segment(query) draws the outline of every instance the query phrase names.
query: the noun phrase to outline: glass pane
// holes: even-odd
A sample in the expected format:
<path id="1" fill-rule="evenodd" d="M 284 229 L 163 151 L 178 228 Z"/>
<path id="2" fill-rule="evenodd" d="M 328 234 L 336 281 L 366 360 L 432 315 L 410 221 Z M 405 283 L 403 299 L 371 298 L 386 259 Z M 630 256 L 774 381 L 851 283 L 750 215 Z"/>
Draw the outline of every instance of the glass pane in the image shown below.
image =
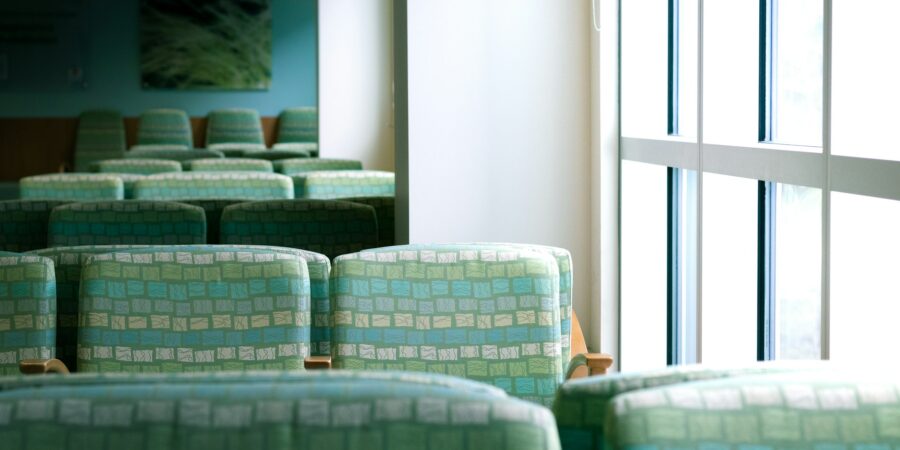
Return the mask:
<path id="1" fill-rule="evenodd" d="M 702 362 L 707 363 L 734 363 L 755 361 L 757 352 L 757 296 L 758 182 L 755 180 L 705 173 L 703 177 L 702 248 Z"/>
<path id="2" fill-rule="evenodd" d="M 679 340 L 680 340 L 679 357 L 681 363 L 690 364 L 699 362 L 696 355 L 697 343 L 697 234 L 698 230 L 697 207 L 699 196 L 697 192 L 697 172 L 682 169 L 677 171 L 680 181 L 679 199 L 681 208 L 679 220 L 680 226 L 678 239 L 680 247 L 678 266 L 680 270 L 678 274 L 679 292 L 681 302 Z"/>
<path id="3" fill-rule="evenodd" d="M 773 87 L 773 120 L 772 140 L 779 143 L 821 147 L 822 133 L 823 6 L 821 0 L 777 0 L 772 2 L 774 9 L 772 16 L 774 28 Z"/>
<path id="4" fill-rule="evenodd" d="M 621 325 L 621 369 L 630 371 L 666 366 L 667 332 L 667 167 L 622 160 L 621 213 Z"/>
<path id="5" fill-rule="evenodd" d="M 897 325 L 900 314 L 900 282 L 897 259 L 900 252 L 900 202 L 841 193 L 833 193 L 831 207 L 831 254 L 830 359 L 860 363 L 891 362 L 891 346 L 895 341 Z"/>
<path id="6" fill-rule="evenodd" d="M 678 92 L 677 127 L 677 134 L 686 137 L 696 137 L 697 133 L 697 74 L 698 62 L 697 58 L 698 42 L 698 0 L 677 0 L 678 10 L 677 23 L 678 31 L 677 86 Z"/>
<path id="7" fill-rule="evenodd" d="M 775 335 L 775 358 L 780 359 L 819 359 L 821 355 L 820 347 L 821 273 L 821 214 L 822 190 L 799 186 L 778 184 L 775 193 Z"/>
<path id="8" fill-rule="evenodd" d="M 704 91 L 703 95 L 704 109 L 704 140 L 709 143 L 738 145 L 754 144 L 758 142 L 759 41 L 759 6 L 757 1 L 709 0 L 704 3 Z"/>
<path id="9" fill-rule="evenodd" d="M 668 72 L 668 0 L 630 0 L 622 3 L 621 18 L 621 111 L 622 123 L 621 134 L 626 137 L 663 138 L 667 136 Z"/>
<path id="10" fill-rule="evenodd" d="M 900 2 L 880 0 L 833 0 L 832 111 L 832 154 L 881 159 L 900 160 L 900 142 L 895 138 L 897 122 L 896 107 L 900 102 L 900 60 L 889 52 L 900 39 L 900 29 L 897 25 L 897 19 L 900 15 Z"/>

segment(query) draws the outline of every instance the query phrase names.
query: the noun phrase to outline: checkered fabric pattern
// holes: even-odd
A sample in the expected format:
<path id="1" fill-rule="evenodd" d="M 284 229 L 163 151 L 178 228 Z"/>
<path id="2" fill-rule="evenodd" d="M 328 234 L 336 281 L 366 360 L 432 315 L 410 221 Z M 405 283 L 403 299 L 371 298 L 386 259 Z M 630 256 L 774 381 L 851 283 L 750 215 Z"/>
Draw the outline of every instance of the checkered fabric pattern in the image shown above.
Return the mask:
<path id="1" fill-rule="evenodd" d="M 896 373 L 851 373 L 843 371 L 823 371 L 810 373 L 797 373 L 751 376 L 699 382 L 633 392 L 616 397 L 610 407 L 610 434 L 608 438 L 612 448 L 627 450 L 735 448 L 774 449 L 854 449 L 895 448 L 900 445 L 900 402 L 897 395 L 900 389 Z"/>
<path id="2" fill-rule="evenodd" d="M 126 137 L 123 120 L 119 111 L 106 110 L 84 111 L 79 118 L 74 155 L 74 171 L 79 172 L 87 172 L 92 162 L 106 159 L 123 157 L 126 147 Z"/>
<path id="3" fill-rule="evenodd" d="M 129 250 L 91 256 L 83 263 L 78 321 L 78 370 L 84 372 L 134 371 L 153 372 L 303 369 L 303 357 L 309 354 L 310 313 L 309 278 L 305 259 L 285 253 L 250 250 L 227 250 L 215 247 L 176 249 L 165 248 Z"/>
<path id="4" fill-rule="evenodd" d="M 214 150 L 204 149 L 181 150 L 163 149 L 144 149 L 138 150 L 134 149 L 126 153 L 125 158 L 132 159 L 163 159 L 181 162 L 183 169 L 187 169 L 189 161 L 198 159 L 215 158 L 225 158 L 222 153 Z"/>
<path id="5" fill-rule="evenodd" d="M 140 116 L 138 125 L 137 142 L 141 145 L 182 145 L 190 149 L 193 145 L 193 138 L 190 120 L 186 112 L 176 109 L 153 109 L 143 112 Z"/>
<path id="6" fill-rule="evenodd" d="M 319 153 L 319 148 L 318 143 L 304 143 L 297 142 L 293 143 L 277 143 L 273 144 L 272 149 L 275 150 L 283 150 L 301 152 L 308 154 L 311 157 L 318 157 Z"/>
<path id="7" fill-rule="evenodd" d="M 70 448 L 74 443 L 83 448 L 106 450 L 137 448 L 149 450 L 234 448 L 268 450 L 306 449 L 365 450 L 408 450 L 431 449 L 454 450 L 558 450 L 560 446 L 551 414 L 543 407 L 488 391 L 480 385 L 433 374 L 355 373 L 320 371 L 308 373 L 248 374 L 142 374 L 129 376 L 102 377 L 98 374 L 76 374 L 65 377 L 7 378 L 0 406 L 6 417 L 0 424 L 0 433 L 13 448 Z"/>
<path id="8" fill-rule="evenodd" d="M 373 196 L 371 197 L 353 197 L 342 199 L 342 201 L 347 201 L 371 206 L 375 209 L 378 228 L 378 247 L 395 246 L 395 223 L 394 219 L 395 215 L 395 201 L 394 197 L 382 196 Z"/>
<path id="9" fill-rule="evenodd" d="M 296 198 L 330 199 L 365 196 L 395 196 L 395 186 L 394 173 L 381 171 L 359 170 L 343 171 L 318 171 L 292 176 L 294 184 Z"/>
<path id="10" fill-rule="evenodd" d="M 20 255 L 5 252 L 0 257 L 0 374 L 18 374 L 18 362 L 23 359 L 53 358 L 55 354 L 56 326 L 56 290 L 54 266 L 51 260 L 33 255 Z"/>
<path id="11" fill-rule="evenodd" d="M 0 250 L 14 252 L 20 252 L 47 247 L 47 236 L 49 217 L 53 208 L 68 203 L 64 201 L 25 200 L 9 200 L 0 202 Z"/>
<path id="12" fill-rule="evenodd" d="M 143 145 L 134 145 L 130 147 L 129 151 L 186 151 L 192 149 L 189 147 L 184 145 L 168 144 L 145 144 Z"/>
<path id="13" fill-rule="evenodd" d="M 275 170 L 280 173 L 287 175 L 303 174 L 313 171 L 357 170 L 362 170 L 362 165 L 361 161 L 345 159 L 311 158 L 292 158 L 280 160 L 275 163 Z"/>
<path id="14" fill-rule="evenodd" d="M 20 195 L 21 199 L 34 199 L 76 201 L 111 200 L 120 200 L 124 198 L 124 184 L 122 178 L 113 174 L 63 173 L 65 174 L 51 174 L 31 176 L 23 178 L 19 181 Z"/>
<path id="15" fill-rule="evenodd" d="M 265 144 L 260 117 L 257 111 L 249 109 L 233 108 L 210 111 L 208 118 L 206 140 L 206 145 L 226 143 L 233 144 L 238 143 Z"/>
<path id="16" fill-rule="evenodd" d="M 174 200 L 184 199 L 223 198 L 256 200 L 293 198 L 293 186 L 290 178 L 279 174 L 255 172 L 189 172 L 152 175 L 138 182 L 135 188 L 134 197 L 139 199 Z"/>
<path id="17" fill-rule="evenodd" d="M 122 173 L 114 174 L 123 180 L 124 198 L 127 199 L 134 199 L 134 190 L 136 185 L 138 181 L 146 177 L 146 175 L 134 174 Z"/>
<path id="18" fill-rule="evenodd" d="M 318 143 L 318 113 L 316 107 L 296 107 L 283 110 L 279 115 L 277 141 L 279 143 Z"/>
<path id="19" fill-rule="evenodd" d="M 124 200 L 126 201 L 73 203 L 55 208 L 49 218 L 49 245 L 53 247 L 64 246 L 132 244 L 161 245 L 188 244 L 206 244 L 206 227 L 205 214 L 201 207 L 173 202 L 137 200 Z"/>
<path id="20" fill-rule="evenodd" d="M 309 158 L 310 154 L 308 150 L 300 149 L 283 149 L 285 148 L 277 149 L 273 148 L 273 149 L 245 152 L 243 156 L 272 161 L 277 161 L 286 159 Z"/>
<path id="21" fill-rule="evenodd" d="M 208 199 L 181 199 L 177 202 L 201 207 L 204 211 L 206 216 L 207 238 L 207 244 L 220 244 L 220 230 L 221 216 L 225 207 L 247 201 L 243 199 L 223 199 L 212 198 Z"/>
<path id="22" fill-rule="evenodd" d="M 213 158 L 209 159 L 199 159 L 188 162 L 189 170 L 197 172 L 206 171 L 238 171 L 273 172 L 273 166 L 271 162 L 267 160 L 251 158 Z"/>
<path id="23" fill-rule="evenodd" d="M 94 163 L 95 172 L 144 175 L 150 175 L 159 173 L 182 172 L 182 166 L 178 161 L 163 159 L 111 159 L 100 161 Z"/>
<path id="24" fill-rule="evenodd" d="M 257 151 L 266 150 L 265 144 L 253 143 L 220 143 L 216 144 L 209 144 L 206 148 L 221 152 L 227 157 L 241 157 L 248 153 Z"/>
<path id="25" fill-rule="evenodd" d="M 501 249 L 446 245 L 419 245 L 383 248 L 340 256 L 333 262 L 332 291 L 334 324 L 332 341 L 335 367 L 353 369 L 382 369 L 439 372 L 468 378 L 495 385 L 516 396 L 548 405 L 563 377 L 559 313 L 559 277 L 557 262 L 547 254 L 511 248 Z"/>
<path id="26" fill-rule="evenodd" d="M 746 366 L 718 367 L 709 364 L 677 366 L 654 370 L 612 374 L 600 377 L 591 377 L 568 381 L 559 388 L 553 407 L 564 447 L 568 449 L 599 449 L 603 445 L 608 425 L 611 403 L 619 396 L 627 393 L 668 386 L 676 386 L 699 381 L 739 377 L 751 375 L 814 371 L 828 369 L 828 363 L 817 362 L 778 361 L 755 363 Z"/>
<path id="27" fill-rule="evenodd" d="M 223 211 L 221 223 L 221 241 L 226 244 L 249 244 L 283 246 L 308 250 L 324 254 L 330 258 L 364 249 L 377 247 L 378 237 L 377 223 L 374 209 L 370 206 L 338 201 L 314 200 L 279 200 L 250 202 L 229 206 Z"/>

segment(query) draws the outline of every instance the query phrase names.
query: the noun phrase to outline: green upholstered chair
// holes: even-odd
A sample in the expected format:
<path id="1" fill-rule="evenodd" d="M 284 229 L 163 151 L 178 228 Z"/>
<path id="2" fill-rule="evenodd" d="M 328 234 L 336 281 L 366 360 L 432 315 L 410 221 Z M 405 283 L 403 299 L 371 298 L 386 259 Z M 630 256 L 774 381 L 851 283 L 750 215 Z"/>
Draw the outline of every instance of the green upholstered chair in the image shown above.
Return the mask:
<path id="1" fill-rule="evenodd" d="M 356 160 L 342 159 L 312 158 L 294 158 L 280 160 L 275 162 L 275 170 L 280 173 L 287 175 L 292 175 L 303 174 L 313 171 L 357 170 L 362 170 L 362 163 Z"/>
<path id="2" fill-rule="evenodd" d="M 279 174 L 255 172 L 187 172 L 151 175 L 138 182 L 135 188 L 135 198 L 140 199 L 171 200 L 213 198 L 225 198 L 255 200 L 276 199 L 293 199 L 293 186 L 290 178 Z"/>
<path id="3" fill-rule="evenodd" d="M 243 156 L 259 159 L 263 159 L 271 161 L 277 161 L 286 159 L 309 158 L 310 154 L 307 150 L 291 149 L 271 149 L 245 152 Z"/>
<path id="4" fill-rule="evenodd" d="M 350 369 L 382 369 L 439 372 L 493 384 L 518 397 L 549 405 L 563 378 L 563 368 L 560 360 L 559 277 L 557 261 L 548 254 L 513 248 L 497 248 L 468 245 L 411 245 L 368 250 L 335 258 L 332 275 L 332 304 L 334 325 L 332 339 L 334 367 Z"/>
<path id="5" fill-rule="evenodd" d="M 245 158 L 211 158 L 209 159 L 203 159 L 193 160 L 188 162 L 189 170 L 196 172 L 223 171 L 238 171 L 273 172 L 273 167 L 271 162 L 263 159 Z"/>
<path id="6" fill-rule="evenodd" d="M 266 148 L 265 144 L 257 143 L 219 143 L 217 144 L 209 144 L 206 148 L 213 150 L 219 151 L 229 158 L 242 157 L 246 154 L 258 151 L 265 150 Z"/>
<path id="7" fill-rule="evenodd" d="M 371 206 L 375 209 L 378 228 L 378 247 L 395 246 L 395 200 L 393 196 L 372 196 L 370 197 L 353 197 L 340 199 L 343 201 L 347 201 Z"/>
<path id="8" fill-rule="evenodd" d="M 140 145 L 134 145 L 130 147 L 129 152 L 154 151 L 177 151 L 181 152 L 189 150 L 192 148 L 184 145 L 172 144 L 146 144 Z"/>
<path id="9" fill-rule="evenodd" d="M 124 200 L 126 201 L 73 203 L 55 208 L 50 216 L 48 241 L 50 247 L 88 245 L 100 245 L 132 244 L 142 245 L 206 244 L 206 225 L 205 214 L 201 207 L 174 202 L 138 200 Z"/>
<path id="10" fill-rule="evenodd" d="M 258 112 L 252 109 L 232 108 L 211 111 L 208 115 L 206 142 L 207 147 L 216 144 L 265 144 L 261 121 Z"/>
<path id="11" fill-rule="evenodd" d="M 168 159 L 112 159 L 95 162 L 93 166 L 95 172 L 144 175 L 150 175 L 159 173 L 182 172 L 182 166 L 180 162 Z"/>
<path id="12" fill-rule="evenodd" d="M 696 365 L 674 366 L 660 369 L 612 374 L 606 376 L 582 378 L 565 382 L 557 392 L 553 407 L 564 448 L 591 450 L 603 448 L 611 424 L 612 404 L 621 395 L 646 391 L 658 391 L 658 388 L 669 386 L 689 386 L 698 381 L 732 378 L 751 375 L 814 371 L 828 369 L 828 362 L 806 361 L 771 361 L 737 366 Z"/>
<path id="13" fill-rule="evenodd" d="M 107 110 L 84 111 L 80 116 L 77 130 L 74 154 L 74 171 L 79 172 L 88 172 L 91 162 L 113 158 L 121 158 L 126 149 L 126 136 L 123 119 L 119 111 Z"/>
<path id="14" fill-rule="evenodd" d="M 137 137 L 137 144 L 142 145 L 181 145 L 189 148 L 193 147 L 193 138 L 190 120 L 186 112 L 178 109 L 168 109 L 162 108 L 144 111 L 139 118 Z"/>
<path id="15" fill-rule="evenodd" d="M 47 235 L 49 218 L 53 208 L 69 202 L 63 201 L 35 200 L 9 200 L 0 202 L 0 251 L 20 252 L 47 247 Z"/>
<path id="16" fill-rule="evenodd" d="M 74 201 L 119 200 L 124 199 L 124 184 L 122 178 L 113 174 L 66 173 L 64 174 L 50 174 L 25 177 L 20 180 L 20 198 L 27 199 L 63 200 Z"/>
<path id="17" fill-rule="evenodd" d="M 25 255 L 3 252 L 0 256 L 0 374 L 14 374 L 19 372 L 18 365 L 22 359 L 42 359 L 53 358 L 55 354 L 56 330 L 56 288 L 54 267 L 52 261 L 46 258 L 32 255 Z"/>
<path id="18" fill-rule="evenodd" d="M 303 249 L 321 253 L 331 258 L 344 254 L 378 246 L 377 220 L 374 209 L 369 206 L 346 202 L 322 200 L 275 200 L 250 202 L 225 207 L 221 220 L 221 239 L 223 244 L 247 244 L 280 246 Z"/>
<path id="19" fill-rule="evenodd" d="M 207 236 L 207 244 L 220 244 L 220 225 L 222 212 L 226 207 L 235 204 L 248 201 L 244 199 L 225 199 L 211 198 L 209 199 L 181 199 L 177 201 L 179 202 L 201 207 L 204 211 L 206 216 Z"/>
<path id="20" fill-rule="evenodd" d="M 134 199 L 134 189 L 138 181 L 146 177 L 146 175 L 135 174 L 125 173 L 114 174 L 123 180 L 124 199 Z"/>
<path id="21" fill-rule="evenodd" d="M 155 372 L 302 369 L 309 353 L 310 313 L 310 286 L 306 260 L 297 256 L 281 252 L 203 246 L 192 248 L 165 247 L 125 250 L 88 257 L 82 267 L 79 308 L 78 355 L 77 367 L 80 372 L 118 372 L 122 371 Z"/>
<path id="22" fill-rule="evenodd" d="M 129 159 L 166 159 L 180 162 L 184 170 L 188 168 L 189 161 L 198 159 L 217 158 L 224 158 L 224 154 L 218 151 L 206 149 L 178 150 L 154 149 L 147 149 L 143 150 L 132 150 L 126 153 L 125 157 Z"/>
<path id="23" fill-rule="evenodd" d="M 295 189 L 295 198 L 330 199 L 365 196 L 395 196 L 395 190 L 394 173 L 381 171 L 357 170 L 347 171 L 321 171 L 309 172 L 305 174 L 292 176 Z"/>
<path id="24" fill-rule="evenodd" d="M 130 447 L 151 450 L 185 449 L 206 450 L 230 448 L 264 450 L 409 450 L 430 449 L 453 450 L 559 450 L 559 442 L 552 416 L 545 408 L 507 396 L 480 383 L 432 374 L 349 372 L 275 372 L 184 374 L 75 374 L 63 377 L 13 377 L 1 379 L 0 408 L 5 414 L 0 430 L 7 448 L 89 448 L 95 450 L 117 450 Z"/>
<path id="25" fill-rule="evenodd" d="M 318 143 L 318 113 L 316 107 L 295 107 L 284 109 L 280 114 L 278 120 L 278 131 L 276 141 L 278 143 Z"/>

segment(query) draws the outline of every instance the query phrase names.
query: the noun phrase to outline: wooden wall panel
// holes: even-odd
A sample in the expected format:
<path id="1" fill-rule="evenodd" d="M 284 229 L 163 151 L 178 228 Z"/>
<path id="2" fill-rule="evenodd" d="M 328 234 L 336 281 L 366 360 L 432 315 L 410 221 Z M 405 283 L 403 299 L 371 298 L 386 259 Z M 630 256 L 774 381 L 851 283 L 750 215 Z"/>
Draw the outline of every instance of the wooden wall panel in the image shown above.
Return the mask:
<path id="1" fill-rule="evenodd" d="M 78 118 L 0 118 L 0 175 L 0 181 L 16 181 L 24 176 L 61 171 L 65 168 L 71 171 Z M 191 122 L 195 147 L 201 148 L 205 146 L 205 134 L 207 118 L 203 117 L 192 117 Z M 262 125 L 265 136 L 266 145 L 270 147 L 274 142 L 278 117 L 262 117 Z M 136 143 L 138 118 L 134 117 L 126 117 L 124 121 L 126 132 L 126 142 L 129 147 Z"/>

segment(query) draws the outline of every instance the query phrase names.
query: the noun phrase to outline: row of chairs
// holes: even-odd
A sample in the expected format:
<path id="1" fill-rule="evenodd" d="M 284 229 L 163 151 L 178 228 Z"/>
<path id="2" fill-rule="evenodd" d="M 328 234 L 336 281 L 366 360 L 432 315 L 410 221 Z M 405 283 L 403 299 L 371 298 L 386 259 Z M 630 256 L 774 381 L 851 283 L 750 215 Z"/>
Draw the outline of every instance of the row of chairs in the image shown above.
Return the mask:
<path id="1" fill-rule="evenodd" d="M 46 358 L 55 352 L 66 366 L 82 372 L 160 372 L 299 369 L 319 363 L 349 370 L 394 370 L 443 373 L 490 384 L 520 398 L 549 405 L 568 370 L 584 362 L 570 363 L 571 301 L 571 257 L 565 249 L 515 244 L 447 244 L 387 247 L 343 255 L 335 259 L 333 268 L 325 256 L 304 250 L 255 246 L 165 246 L 161 247 L 95 246 L 65 247 L 37 250 L 26 255 L 6 254 L 0 260 L 0 304 L 10 305 L 0 319 L 16 324 L 0 332 L 9 357 L 0 366 L 7 374 L 15 371 L 22 357 Z M 47 361 L 24 366 L 48 368 Z"/>
<path id="2" fill-rule="evenodd" d="M 128 158 L 103 160 L 91 164 L 91 171 L 102 173 L 118 173 L 144 175 L 188 171 L 198 172 L 219 171 L 245 171 L 279 173 L 290 176 L 316 171 L 355 170 L 363 170 L 362 164 L 359 160 L 316 158 L 290 158 L 273 160 L 253 157 L 235 157 L 225 158 L 220 153 L 210 158 L 203 155 L 197 155 L 198 151 L 178 152 L 174 158 L 165 159 L 155 158 Z M 276 155 L 265 155 L 269 157 Z"/>
<path id="3" fill-rule="evenodd" d="M 126 150 L 124 120 L 119 112 L 110 110 L 96 110 L 83 112 L 79 119 L 75 150 L 75 172 L 87 171 L 91 163 L 98 160 L 124 157 Z M 205 145 L 208 149 L 239 155 L 249 151 L 266 149 L 265 141 L 259 113 L 253 109 L 232 108 L 211 111 L 208 116 Z M 168 150 L 193 148 L 193 137 L 190 119 L 184 111 L 176 109 L 152 109 L 141 114 L 138 125 L 137 144 L 131 151 L 139 151 L 149 148 Z M 318 156 L 318 116 L 316 107 L 287 108 L 279 114 L 275 149 L 302 152 Z"/>
<path id="4" fill-rule="evenodd" d="M 317 171 L 299 172 L 290 176 L 274 173 L 238 171 L 174 172 L 145 175 L 130 173 L 72 173 L 39 175 L 22 178 L 19 183 L 20 199 L 34 199 L 84 201 L 134 199 L 162 200 L 205 199 L 219 198 L 230 199 L 290 199 L 294 198 L 331 199 L 360 196 L 393 196 L 395 192 L 395 178 L 393 172 L 362 170 Z"/>
<path id="5" fill-rule="evenodd" d="M 324 254 L 330 258 L 364 249 L 394 245 L 394 198 L 385 196 L 355 197 L 339 200 L 283 200 L 247 201 L 235 199 L 184 200 L 180 202 L 137 200 L 78 202 L 31 200 L 0 201 L 0 251 L 26 251 L 49 247 L 88 245 L 163 245 L 186 244 L 254 244 L 280 246 L 309 250 Z"/>

